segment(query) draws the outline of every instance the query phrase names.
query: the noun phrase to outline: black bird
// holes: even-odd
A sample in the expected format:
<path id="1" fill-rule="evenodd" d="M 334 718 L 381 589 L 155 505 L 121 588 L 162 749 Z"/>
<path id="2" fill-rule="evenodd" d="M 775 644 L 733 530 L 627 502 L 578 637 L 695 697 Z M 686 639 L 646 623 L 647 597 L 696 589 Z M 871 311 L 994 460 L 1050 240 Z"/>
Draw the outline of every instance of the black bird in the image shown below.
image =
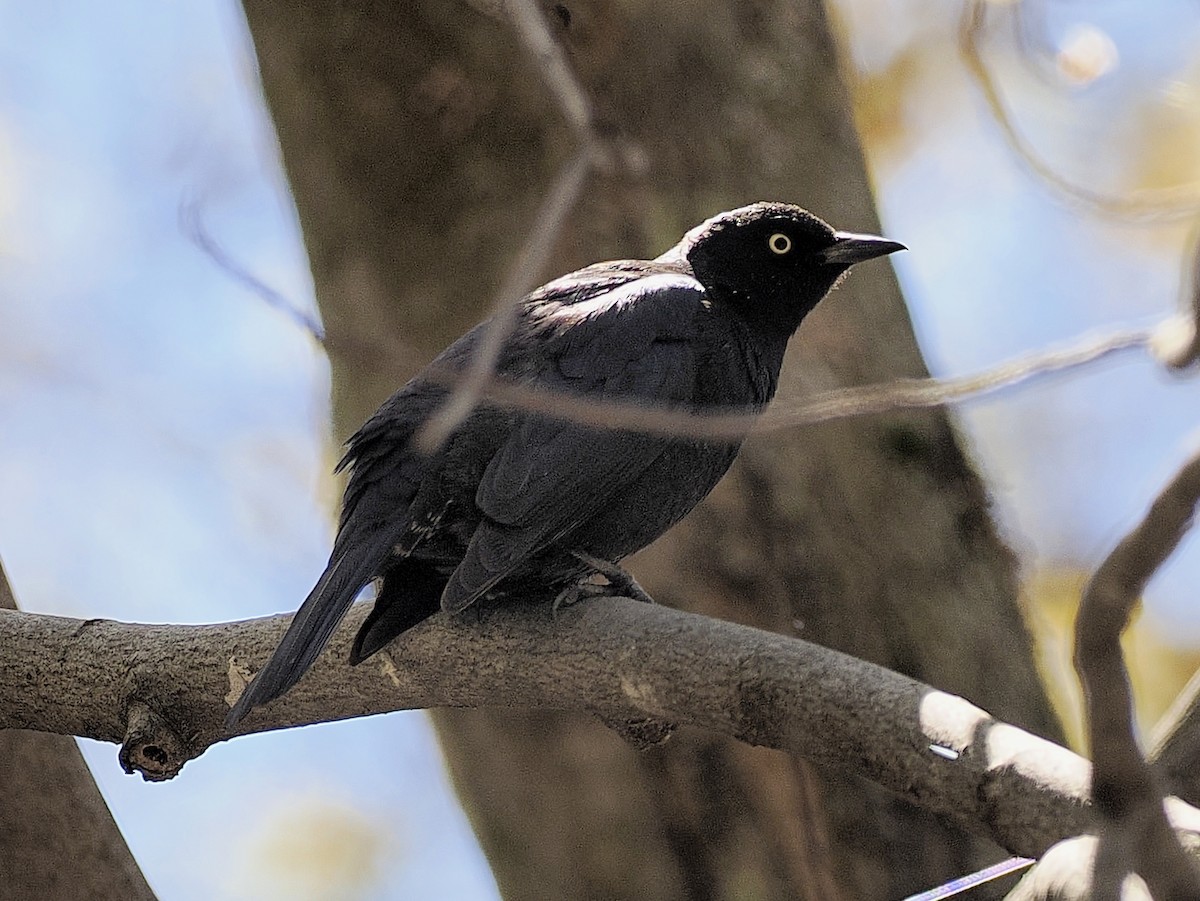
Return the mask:
<path id="1" fill-rule="evenodd" d="M 424 456 L 411 445 L 414 433 L 444 402 L 451 390 L 443 373 L 466 366 L 480 343 L 486 323 L 468 332 L 393 396 L 352 436 L 338 469 L 350 470 L 337 537 L 327 567 L 298 612 L 274 654 L 232 708 L 226 723 L 230 728 L 254 707 L 281 696 L 309 669 L 361 588 L 381 577 L 374 607 L 355 638 L 349 662 L 357 664 L 439 609 L 456 614 L 483 599 L 536 590 L 565 601 L 601 591 L 649 599 L 616 563 L 652 542 L 703 499 L 734 461 L 741 440 L 702 440 L 588 426 L 531 412 L 481 405 L 453 430 L 439 452 Z M 760 411 L 774 395 L 787 340 L 851 265 L 905 248 L 884 238 L 838 232 L 799 206 L 759 203 L 718 215 L 688 232 L 677 245 L 655 260 L 598 263 L 557 279 L 524 297 L 496 369 L 500 377 L 580 397 L 704 411 Z M 598 573 L 610 584 L 602 590 L 593 581 Z"/>

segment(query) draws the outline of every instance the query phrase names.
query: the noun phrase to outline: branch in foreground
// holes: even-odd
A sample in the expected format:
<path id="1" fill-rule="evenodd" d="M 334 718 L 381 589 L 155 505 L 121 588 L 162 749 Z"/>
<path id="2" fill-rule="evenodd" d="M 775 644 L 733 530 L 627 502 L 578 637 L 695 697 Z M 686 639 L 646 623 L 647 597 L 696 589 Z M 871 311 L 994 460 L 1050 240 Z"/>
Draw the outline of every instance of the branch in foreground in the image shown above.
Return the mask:
<path id="1" fill-rule="evenodd" d="M 263 731 L 394 710 L 439 706 L 487 706 L 589 711 L 609 722 L 639 723 L 650 719 L 710 729 L 756 745 L 779 748 L 840 771 L 858 774 L 1029 857 L 1088 826 L 1088 762 L 1066 750 L 994 719 L 965 701 L 860 660 L 792 638 L 676 610 L 617 599 L 597 599 L 551 617 L 543 605 L 508 603 L 486 611 L 482 623 L 451 622 L 439 614 L 357 669 L 345 665 L 349 643 L 367 609 L 357 604 L 327 653 L 289 695 L 246 718 L 243 732 Z M 224 715 L 251 675 L 245 661 L 264 661 L 287 624 L 287 616 L 210 626 L 151 626 L 2 612 L 0 636 L 8 652 L 0 662 L 0 727 L 36 728 L 123 743 L 122 763 L 152 779 L 171 778 L 184 763 L 223 738 Z M 1177 824 L 1200 831 L 1200 812 L 1178 803 Z"/>
<path id="2" fill-rule="evenodd" d="M 1200 897 L 1200 873 L 1193 861 L 1200 838 L 1193 830 L 1173 832 L 1174 823 L 1164 813 L 1164 792 L 1159 779 L 1186 766 L 1186 754 L 1194 764 L 1194 743 L 1184 740 L 1175 746 L 1175 760 L 1161 761 L 1153 768 L 1144 760 L 1136 738 L 1129 681 L 1119 640 L 1148 581 L 1178 545 L 1190 527 L 1200 495 L 1200 456 L 1197 452 L 1161 492 L 1142 521 L 1110 553 L 1085 588 L 1076 625 L 1075 662 L 1084 691 L 1089 739 L 1094 760 L 1092 784 L 1098 823 L 1093 833 L 1066 840 L 1051 848 L 1009 896 L 1012 901 L 1039 901 L 1046 898 L 1104 901 L 1128 898 L 1189 899 Z M 1195 677 L 1164 721 L 1180 723 L 1188 719 L 1183 708 L 1195 706 Z"/>
<path id="3" fill-rule="evenodd" d="M 1114 899 L 1129 872 L 1141 876 L 1155 898 L 1200 897 L 1200 874 L 1175 837 L 1163 813 L 1163 792 L 1138 746 L 1133 719 L 1132 697 L 1119 639 L 1147 583 L 1180 542 L 1191 525 L 1200 496 L 1200 457 L 1197 453 L 1154 501 L 1145 518 L 1110 553 L 1084 591 L 1076 626 L 1076 665 L 1084 690 L 1094 766 L 1093 791 L 1102 825 L 1095 866 L 1095 890 L 1111 892 Z"/>

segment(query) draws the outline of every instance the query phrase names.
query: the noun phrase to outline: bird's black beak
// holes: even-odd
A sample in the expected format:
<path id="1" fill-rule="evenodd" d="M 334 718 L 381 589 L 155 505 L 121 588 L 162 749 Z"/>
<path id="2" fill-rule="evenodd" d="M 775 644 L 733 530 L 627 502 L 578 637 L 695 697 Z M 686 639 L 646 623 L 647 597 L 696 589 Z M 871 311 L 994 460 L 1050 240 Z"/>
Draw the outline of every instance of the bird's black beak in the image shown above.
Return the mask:
<path id="1" fill-rule="evenodd" d="M 845 232 L 836 232 L 834 244 L 817 253 L 817 257 L 822 262 L 846 267 L 861 262 L 898 251 L 907 249 L 905 245 L 878 236 Z"/>

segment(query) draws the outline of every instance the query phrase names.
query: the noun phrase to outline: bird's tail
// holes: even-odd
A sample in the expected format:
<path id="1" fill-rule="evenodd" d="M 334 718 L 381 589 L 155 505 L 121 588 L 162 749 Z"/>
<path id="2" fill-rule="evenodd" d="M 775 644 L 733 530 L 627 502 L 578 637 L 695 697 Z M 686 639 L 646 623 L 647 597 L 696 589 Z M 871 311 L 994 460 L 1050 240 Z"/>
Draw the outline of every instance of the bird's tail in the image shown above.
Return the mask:
<path id="1" fill-rule="evenodd" d="M 403 557 L 385 575 L 371 612 L 362 624 L 350 651 L 350 664 L 356 665 L 380 650 L 396 637 L 439 611 L 440 601 L 448 576 L 433 563 Z"/>
<path id="2" fill-rule="evenodd" d="M 325 571 L 297 612 L 284 636 L 271 657 L 235 703 L 226 718 L 226 729 L 230 730 L 253 708 L 277 698 L 293 687 L 320 654 L 358 593 L 378 574 L 391 551 L 395 537 L 389 530 L 364 540 L 363 535 L 347 541 L 347 536 L 339 536 L 338 544 Z"/>

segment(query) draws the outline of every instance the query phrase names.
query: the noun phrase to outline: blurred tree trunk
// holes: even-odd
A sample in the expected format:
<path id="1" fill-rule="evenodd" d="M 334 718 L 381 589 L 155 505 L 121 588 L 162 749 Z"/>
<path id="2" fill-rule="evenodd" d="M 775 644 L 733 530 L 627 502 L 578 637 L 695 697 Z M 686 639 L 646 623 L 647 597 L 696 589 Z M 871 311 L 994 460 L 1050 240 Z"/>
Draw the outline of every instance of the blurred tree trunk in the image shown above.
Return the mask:
<path id="1" fill-rule="evenodd" d="M 16 729 L 0 731 L 0 896 L 7 901 L 154 901 L 155 897 L 128 848 L 73 737 Z M 0 565 L 0 608 L 18 609 L 2 566 Z"/>
<path id="2" fill-rule="evenodd" d="M 486 7 L 429 0 L 317 4 L 245 0 L 246 13 L 305 237 L 330 342 L 336 435 L 346 437 L 398 384 L 483 314 L 557 168 L 574 150 L 573 139 L 506 21 L 487 16 Z M 749 441 L 735 470 L 700 510 L 632 564 L 643 584 L 662 601 L 820 641 L 966 696 L 1004 718 L 1056 739 L 1059 731 L 1037 679 L 1018 607 L 1014 558 L 996 535 L 985 495 L 943 414 L 892 414 L 765 435 Z M 641 754 L 588 718 L 505 711 L 443 711 L 435 716 L 450 770 L 506 898 L 651 898 L 660 899 L 896 897 L 1000 856 L 872 788 L 784 756 L 690 732 Z M 796 201 L 847 230 L 877 229 L 870 187 L 821 3 L 670 3 L 582 2 L 552 16 L 599 111 L 641 165 L 592 182 L 560 239 L 549 276 L 601 258 L 655 256 L 709 214 L 759 199 Z M 898 288 L 886 264 L 861 266 L 803 327 L 785 367 L 781 400 L 818 389 L 925 373 Z"/>

